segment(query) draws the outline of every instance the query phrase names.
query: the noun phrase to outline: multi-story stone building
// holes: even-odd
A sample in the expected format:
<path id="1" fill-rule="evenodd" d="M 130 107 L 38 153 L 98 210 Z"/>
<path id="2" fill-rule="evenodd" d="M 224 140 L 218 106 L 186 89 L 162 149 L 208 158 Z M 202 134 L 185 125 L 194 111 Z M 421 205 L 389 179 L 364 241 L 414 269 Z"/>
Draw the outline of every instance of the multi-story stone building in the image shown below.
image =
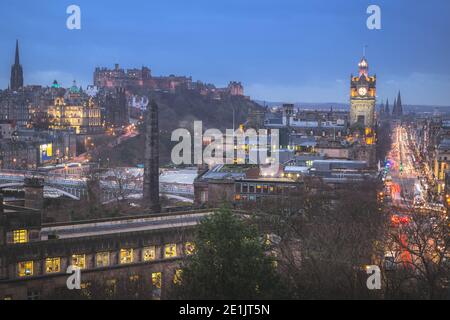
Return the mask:
<path id="1" fill-rule="evenodd" d="M 438 182 L 438 192 L 443 192 L 445 188 L 446 174 L 450 167 L 450 139 L 444 138 L 439 144 L 436 149 L 436 152 L 434 160 L 433 172 Z"/>
<path id="2" fill-rule="evenodd" d="M 0 140 L 11 140 L 16 129 L 16 128 L 15 124 L 11 121 L 4 120 L 0 120 Z"/>
<path id="3" fill-rule="evenodd" d="M 212 211 L 199 211 L 153 216 L 139 216 L 116 219 L 108 219 L 76 223 L 54 224 L 42 224 L 40 211 L 6 205 L 0 201 L 0 299 L 18 299 L 63 298 L 71 295 L 66 283 L 69 276 L 66 272 L 70 266 L 80 270 L 80 292 L 86 292 L 92 284 L 99 282 L 113 292 L 119 286 L 126 286 L 136 281 L 141 281 L 145 286 L 145 290 L 156 299 L 165 298 L 168 289 L 179 277 L 179 270 L 182 259 L 193 252 L 195 246 L 192 241 L 195 227 L 203 217 L 210 215 Z"/>
<path id="4" fill-rule="evenodd" d="M 0 169 L 36 169 L 39 163 L 39 149 L 32 143 L 13 141 L 2 141 L 0 144 Z"/>
<path id="5" fill-rule="evenodd" d="M 207 205 L 213 207 L 219 206 L 225 202 L 237 205 L 249 202 L 276 197 L 288 197 L 290 192 L 301 189 L 302 184 L 300 177 L 284 175 L 280 169 L 275 172 L 266 170 L 257 166 L 239 166 L 217 166 L 203 173 L 196 179 L 194 183 L 195 203 L 199 205 Z"/>
<path id="6" fill-rule="evenodd" d="M 0 169 L 35 169 L 40 166 L 52 163 L 59 163 L 74 158 L 77 154 L 77 150 L 76 135 L 70 131 L 36 131 L 32 129 L 23 129 L 16 131 L 11 139 L 4 139 L 0 140 Z"/>
<path id="7" fill-rule="evenodd" d="M 199 205 L 207 205 L 213 207 L 219 206 L 223 203 L 231 203 L 237 206 L 273 199 L 285 199 L 289 201 L 294 197 L 298 197 L 305 184 L 304 182 L 306 178 L 318 179 L 333 188 L 362 183 L 369 181 L 376 181 L 378 173 L 370 167 L 367 161 L 340 159 L 325 159 L 317 155 L 316 157 L 307 159 L 305 164 L 300 165 L 294 159 L 284 164 L 275 172 L 267 168 L 254 166 L 217 166 L 200 174 L 194 183 L 195 203 Z"/>
<path id="8" fill-rule="evenodd" d="M 267 112 L 264 124 L 265 128 L 276 128 L 278 129 L 287 128 L 291 134 L 321 138 L 335 138 L 345 137 L 348 132 L 348 112 L 331 110 L 324 111 L 296 110 L 293 104 L 284 104 L 281 110 L 273 112 L 271 111 Z"/>
<path id="9" fill-rule="evenodd" d="M 29 112 L 31 101 L 31 90 L 28 88 L 22 88 L 18 91 L 5 90 L 0 92 L 0 120 L 8 121 L 12 121 L 16 125 L 21 127 L 25 127 L 29 124 L 30 118 L 30 112 Z"/>
<path id="10" fill-rule="evenodd" d="M 125 89 L 119 87 L 111 90 L 102 89 L 97 96 L 97 100 L 99 101 L 99 105 L 102 110 L 104 117 L 105 124 L 108 126 L 119 127 L 124 126 L 129 124 L 130 116 L 130 110 L 129 110 L 127 94 Z"/>
<path id="11" fill-rule="evenodd" d="M 74 82 L 74 84 L 63 97 L 59 97 L 55 98 L 53 104 L 48 107 L 48 115 L 51 123 L 50 128 L 56 130 L 66 130 L 73 129 L 78 134 L 92 134 L 102 132 L 103 128 L 102 123 L 101 108 L 94 102 L 93 98 L 87 96 L 82 93 L 81 89 L 77 87 Z"/>

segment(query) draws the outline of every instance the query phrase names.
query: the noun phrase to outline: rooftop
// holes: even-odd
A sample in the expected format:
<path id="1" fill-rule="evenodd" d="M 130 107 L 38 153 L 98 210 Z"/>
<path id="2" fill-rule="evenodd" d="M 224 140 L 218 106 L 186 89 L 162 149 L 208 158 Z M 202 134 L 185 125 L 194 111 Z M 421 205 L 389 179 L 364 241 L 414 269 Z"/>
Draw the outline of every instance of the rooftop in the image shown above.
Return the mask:
<path id="1" fill-rule="evenodd" d="M 200 212 L 191 212 L 153 216 L 132 217 L 119 219 L 113 219 L 105 221 L 89 221 L 72 224 L 49 225 L 45 226 L 41 229 L 41 241 L 49 240 L 49 236 L 59 239 L 77 238 L 112 234 L 143 231 L 167 229 L 172 228 L 192 226 L 196 225 L 205 217 L 213 214 L 213 211 L 208 211 Z"/>

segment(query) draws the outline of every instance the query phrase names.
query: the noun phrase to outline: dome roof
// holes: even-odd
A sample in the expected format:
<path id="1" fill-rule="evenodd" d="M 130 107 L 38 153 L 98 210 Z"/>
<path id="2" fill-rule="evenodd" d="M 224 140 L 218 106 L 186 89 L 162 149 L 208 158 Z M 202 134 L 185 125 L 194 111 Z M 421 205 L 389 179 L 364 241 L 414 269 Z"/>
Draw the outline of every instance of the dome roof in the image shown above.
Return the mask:
<path id="1" fill-rule="evenodd" d="M 54 80 L 53 85 L 52 83 L 52 88 L 60 88 L 60 86 L 58 82 L 56 81 L 58 80 Z"/>
<path id="2" fill-rule="evenodd" d="M 70 93 L 76 94 L 81 92 L 80 91 L 79 87 L 77 87 L 76 82 L 76 80 L 75 82 L 74 80 L 73 85 L 70 89 Z"/>

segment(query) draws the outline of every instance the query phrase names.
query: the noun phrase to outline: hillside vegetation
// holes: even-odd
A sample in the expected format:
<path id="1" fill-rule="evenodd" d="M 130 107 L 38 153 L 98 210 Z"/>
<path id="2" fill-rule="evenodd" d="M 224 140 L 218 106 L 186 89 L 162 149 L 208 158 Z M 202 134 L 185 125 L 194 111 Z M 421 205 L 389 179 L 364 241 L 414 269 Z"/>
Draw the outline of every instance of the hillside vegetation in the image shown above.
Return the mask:
<path id="1" fill-rule="evenodd" d="M 148 95 L 155 100 L 159 107 L 159 116 L 161 137 L 160 138 L 160 160 L 162 165 L 170 164 L 170 156 L 172 148 L 175 144 L 171 140 L 171 136 L 173 131 L 179 128 L 186 128 L 192 132 L 194 121 L 203 121 L 203 130 L 214 128 L 222 130 L 233 128 L 233 108 L 235 109 L 236 125 L 244 123 L 251 111 L 262 108 L 259 104 L 243 97 L 231 96 L 226 97 L 221 100 L 216 100 L 209 97 L 202 96 L 198 92 L 186 90 L 180 90 L 173 94 L 166 93 L 153 92 Z M 111 150 L 105 150 L 94 156 L 105 159 L 107 157 L 111 160 L 111 165 L 120 166 L 135 166 L 143 163 L 144 138 L 142 134 L 136 137 L 127 141 Z"/>

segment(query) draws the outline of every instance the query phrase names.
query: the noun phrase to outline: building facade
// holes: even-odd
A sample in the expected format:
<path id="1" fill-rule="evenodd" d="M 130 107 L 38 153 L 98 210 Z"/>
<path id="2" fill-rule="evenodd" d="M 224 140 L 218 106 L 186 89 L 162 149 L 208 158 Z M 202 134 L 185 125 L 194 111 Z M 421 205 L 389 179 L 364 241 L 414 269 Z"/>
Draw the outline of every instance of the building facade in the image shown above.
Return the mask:
<path id="1" fill-rule="evenodd" d="M 20 127 L 26 127 L 30 122 L 30 113 L 31 95 L 32 91 L 31 88 L 22 88 L 18 91 L 14 91 L 8 90 L 0 91 L 0 120 L 13 122 L 16 125 Z"/>
<path id="2" fill-rule="evenodd" d="M 101 110 L 91 97 L 84 96 L 79 88 L 74 84 L 64 96 L 55 98 L 53 104 L 48 107 L 48 114 L 50 121 L 50 128 L 56 130 L 66 130 L 73 129 L 78 134 L 89 134 L 98 133 L 103 131 Z"/>
<path id="3" fill-rule="evenodd" d="M 146 216 L 94 221 L 81 223 L 45 225 L 41 224 L 39 211 L 10 206 L 2 204 L 0 215 L 0 299 L 12 300 L 62 298 L 70 294 L 66 283 L 70 274 L 65 273 L 70 266 L 80 270 L 80 292 L 87 291 L 92 284 L 99 282 L 113 291 L 118 287 L 131 285 L 134 281 L 142 281 L 144 288 L 154 299 L 164 299 L 170 286 L 178 280 L 180 264 L 184 256 L 192 254 L 195 246 L 192 242 L 195 227 L 201 219 L 212 212 L 206 211 L 188 212 L 150 217 Z"/>

